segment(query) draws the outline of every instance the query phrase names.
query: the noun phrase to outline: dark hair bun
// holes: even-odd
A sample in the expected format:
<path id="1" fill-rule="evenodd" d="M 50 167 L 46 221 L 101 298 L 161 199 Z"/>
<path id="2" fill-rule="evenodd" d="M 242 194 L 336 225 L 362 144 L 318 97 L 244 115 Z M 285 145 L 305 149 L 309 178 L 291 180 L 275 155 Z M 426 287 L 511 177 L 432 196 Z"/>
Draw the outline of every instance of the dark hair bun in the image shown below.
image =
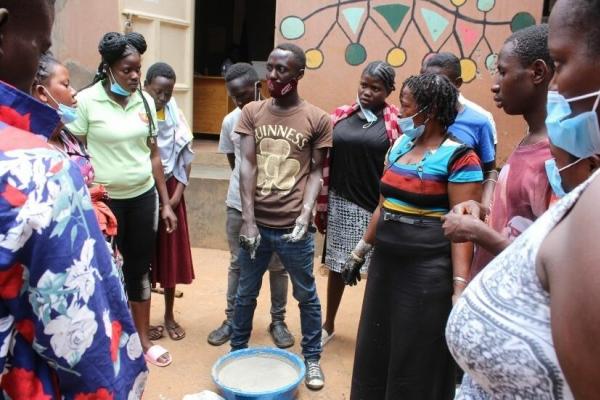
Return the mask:
<path id="1" fill-rule="evenodd" d="M 128 44 L 134 47 L 140 54 L 144 54 L 147 48 L 147 44 L 145 40 L 144 36 L 136 32 L 126 33 L 125 38 Z"/>
<path id="2" fill-rule="evenodd" d="M 128 33 L 124 35 L 117 32 L 110 32 L 105 34 L 99 43 L 98 50 L 104 62 L 111 64 L 127 55 L 129 55 L 127 51 L 128 46 L 134 49 L 139 53 L 142 54 L 146 51 L 147 47 L 145 39 L 141 34 L 134 32 Z"/>
<path id="3" fill-rule="evenodd" d="M 106 62 L 111 63 L 119 59 L 121 55 L 124 52 L 127 45 L 127 41 L 125 37 L 121 34 L 116 32 L 110 32 L 106 33 L 100 41 L 98 48 L 99 53 Z"/>

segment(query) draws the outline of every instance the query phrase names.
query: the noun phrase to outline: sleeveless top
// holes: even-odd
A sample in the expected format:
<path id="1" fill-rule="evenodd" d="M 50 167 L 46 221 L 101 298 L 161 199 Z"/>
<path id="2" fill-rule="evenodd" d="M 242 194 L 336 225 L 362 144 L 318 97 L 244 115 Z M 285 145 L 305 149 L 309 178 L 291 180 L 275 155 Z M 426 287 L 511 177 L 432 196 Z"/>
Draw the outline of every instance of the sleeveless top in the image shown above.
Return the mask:
<path id="1" fill-rule="evenodd" d="M 552 338 L 550 314 L 550 295 L 542 286 L 536 272 L 536 257 L 543 240 L 573 206 L 593 179 L 600 175 L 598 171 L 586 181 L 554 205 L 538 219 L 504 251 L 493 260 L 469 285 L 453 309 L 446 326 L 446 337 L 451 353 L 466 373 L 458 399 L 520 398 L 525 399 L 572 399 L 573 395 L 560 368 Z"/>

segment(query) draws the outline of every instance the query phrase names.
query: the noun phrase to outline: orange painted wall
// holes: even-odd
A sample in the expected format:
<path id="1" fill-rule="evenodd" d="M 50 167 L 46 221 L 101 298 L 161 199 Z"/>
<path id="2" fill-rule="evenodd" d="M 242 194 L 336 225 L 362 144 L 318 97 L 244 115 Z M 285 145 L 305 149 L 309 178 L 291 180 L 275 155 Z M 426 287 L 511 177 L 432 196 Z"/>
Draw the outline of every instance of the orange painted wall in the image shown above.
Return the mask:
<path id="1" fill-rule="evenodd" d="M 277 0 L 276 43 L 289 42 L 298 44 L 306 51 L 309 67 L 300 86 L 301 95 L 310 101 L 328 111 L 339 105 L 352 102 L 356 95 L 360 73 L 369 61 L 386 60 L 396 66 L 397 88 L 408 75 L 418 73 L 423 58 L 432 51 L 450 51 L 462 57 L 463 75 L 466 83 L 461 90 L 466 97 L 480 104 L 494 114 L 498 132 L 498 162 L 503 163 L 525 132 L 526 126 L 520 117 L 509 117 L 495 107 L 490 91 L 494 57 L 513 30 L 541 20 L 543 0 L 516 1 L 497 0 Z M 398 90 L 388 99 L 398 105 Z"/>
<path id="2" fill-rule="evenodd" d="M 111 31 L 123 31 L 120 21 L 119 4 L 117 0 L 92 1 L 88 0 L 57 0 L 55 8 L 55 21 L 52 38 L 53 40 L 52 53 L 69 68 L 74 87 L 80 88 L 89 84 L 95 73 L 100 61 L 100 57 L 97 50 L 98 44 L 104 33 Z"/>

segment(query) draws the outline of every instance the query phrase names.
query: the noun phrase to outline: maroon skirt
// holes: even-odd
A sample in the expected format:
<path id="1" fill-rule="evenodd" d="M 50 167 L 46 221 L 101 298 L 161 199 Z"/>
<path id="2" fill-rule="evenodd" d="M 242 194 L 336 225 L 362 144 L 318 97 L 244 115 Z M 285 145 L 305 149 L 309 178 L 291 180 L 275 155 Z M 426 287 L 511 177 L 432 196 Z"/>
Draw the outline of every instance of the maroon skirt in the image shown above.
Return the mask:
<path id="1" fill-rule="evenodd" d="M 181 200 L 177 208 L 173 210 L 178 219 L 178 228 L 172 233 L 167 233 L 163 220 L 159 220 L 155 261 L 152 270 L 152 280 L 153 284 L 160 283 L 162 288 L 173 288 L 178 284 L 190 284 L 194 278 L 194 275 L 188 229 L 185 200 L 183 194 Z M 166 181 L 167 190 L 170 197 L 173 194 L 177 186 L 178 181 L 173 177 Z"/>

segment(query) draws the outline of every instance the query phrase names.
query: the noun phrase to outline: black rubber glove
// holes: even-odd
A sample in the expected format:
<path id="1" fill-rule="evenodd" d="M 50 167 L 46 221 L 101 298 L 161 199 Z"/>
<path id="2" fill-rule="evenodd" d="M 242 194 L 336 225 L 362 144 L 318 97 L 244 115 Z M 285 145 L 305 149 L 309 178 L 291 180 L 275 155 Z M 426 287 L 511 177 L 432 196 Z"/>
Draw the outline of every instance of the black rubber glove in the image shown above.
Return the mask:
<path id="1" fill-rule="evenodd" d="M 341 272 L 342 277 L 346 285 L 353 286 L 357 284 L 361 279 L 360 269 L 364 265 L 365 259 L 357 256 L 352 252 L 351 253 L 346 260 Z"/>

